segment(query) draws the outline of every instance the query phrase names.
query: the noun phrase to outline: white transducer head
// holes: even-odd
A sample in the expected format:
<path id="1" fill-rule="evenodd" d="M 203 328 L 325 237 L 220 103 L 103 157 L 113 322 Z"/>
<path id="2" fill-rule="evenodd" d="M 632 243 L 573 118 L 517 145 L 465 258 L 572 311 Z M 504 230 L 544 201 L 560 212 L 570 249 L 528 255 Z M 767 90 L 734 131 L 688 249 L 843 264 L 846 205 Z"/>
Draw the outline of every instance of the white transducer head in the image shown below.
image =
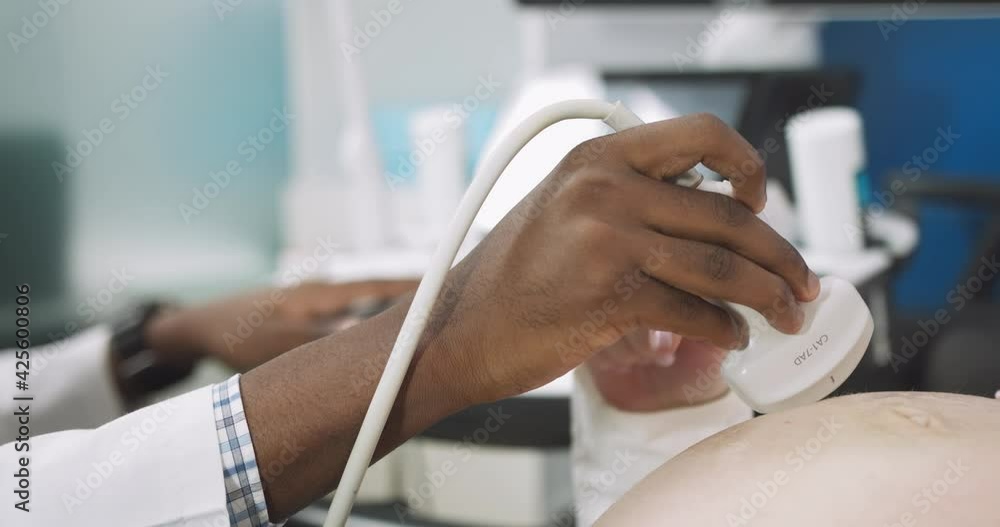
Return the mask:
<path id="1" fill-rule="evenodd" d="M 821 292 L 814 301 L 800 304 L 806 315 L 802 327 L 795 336 L 781 333 L 769 325 L 760 314 L 742 306 L 730 305 L 746 318 L 751 327 L 749 347 L 742 351 L 732 351 L 722 364 L 722 372 L 728 384 L 739 397 L 759 413 L 769 413 L 819 401 L 837 389 L 854 370 L 865 353 L 873 333 L 873 320 L 869 309 L 853 285 L 842 279 L 829 276 L 821 279 Z"/>
<path id="2" fill-rule="evenodd" d="M 871 312 L 854 286 L 845 280 L 830 275 L 821 279 L 821 293 L 811 302 L 800 304 L 806 315 L 799 334 L 787 335 L 773 328 L 762 315 L 744 306 L 726 303 L 729 307 L 743 315 L 750 326 L 750 343 L 744 351 L 731 351 L 722 364 L 722 374 L 733 391 L 758 413 L 769 413 L 819 401 L 837 389 L 854 370 L 867 350 L 874 328 Z M 728 182 L 704 181 L 695 186 L 701 190 L 732 196 L 732 187 Z"/>

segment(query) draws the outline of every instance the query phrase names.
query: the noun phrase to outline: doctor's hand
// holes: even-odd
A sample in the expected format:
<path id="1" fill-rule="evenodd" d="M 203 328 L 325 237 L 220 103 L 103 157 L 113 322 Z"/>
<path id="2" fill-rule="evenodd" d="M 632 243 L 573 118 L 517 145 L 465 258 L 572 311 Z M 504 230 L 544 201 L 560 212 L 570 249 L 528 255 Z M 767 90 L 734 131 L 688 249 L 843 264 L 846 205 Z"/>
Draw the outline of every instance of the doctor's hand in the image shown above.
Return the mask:
<path id="1" fill-rule="evenodd" d="M 761 159 L 744 139 L 714 116 L 696 115 L 641 126 L 586 142 L 573 149 L 547 177 L 521 201 L 471 253 L 449 271 L 437 302 L 426 316 L 426 324 L 375 451 L 377 458 L 448 415 L 474 404 L 490 402 L 527 391 L 555 379 L 639 328 L 668 331 L 704 345 L 692 348 L 691 357 L 704 358 L 709 347 L 734 348 L 747 344 L 747 324 L 738 316 L 704 298 L 733 301 L 760 311 L 779 331 L 798 331 L 804 317 L 798 303 L 816 297 L 820 284 L 793 247 L 753 214 L 765 205 L 765 176 Z M 354 327 L 300 347 L 245 374 L 240 380 L 245 411 L 260 467 L 278 463 L 282 469 L 265 480 L 264 491 L 272 519 L 281 519 L 335 487 L 396 339 L 416 337 L 400 333 L 411 300 L 405 301 Z M 701 162 L 733 182 L 735 198 L 676 186 L 668 181 Z M 284 457 L 286 444 L 297 444 L 305 454 L 288 462 Z"/>
<path id="2" fill-rule="evenodd" d="M 206 304 L 167 310 L 157 315 L 149 324 L 146 338 L 153 350 L 164 360 L 181 364 L 192 364 L 202 358 L 211 357 L 238 371 L 246 371 L 296 347 L 331 333 L 330 318 L 342 313 L 357 301 L 390 299 L 401 295 L 417 286 L 413 281 L 367 281 L 348 283 L 307 282 L 291 288 L 272 288 L 217 300 Z"/>
<path id="3" fill-rule="evenodd" d="M 715 400 L 727 393 L 728 387 L 721 375 L 720 365 L 727 352 L 708 343 L 689 339 L 667 332 L 638 329 L 628 334 L 618 342 L 599 352 L 589 359 L 586 373 L 591 376 L 598 391 L 607 403 L 620 410 L 635 412 L 649 412 L 700 404 Z"/>
<path id="4" fill-rule="evenodd" d="M 642 126 L 582 143 L 560 162 L 554 171 L 508 214 L 476 250 L 450 273 L 437 322 L 466 351 L 469 374 L 482 376 L 485 389 L 472 397 L 479 401 L 494 400 L 533 389 L 566 372 L 640 327 L 686 335 L 698 352 L 716 348 L 731 349 L 745 347 L 748 337 L 746 323 L 739 315 L 704 299 L 719 299 L 746 305 L 762 313 L 775 328 L 788 334 L 797 331 L 805 317 L 798 302 L 812 300 L 819 292 L 819 282 L 794 247 L 755 215 L 765 204 L 765 171 L 756 151 L 736 132 L 711 115 L 693 115 Z M 669 180 L 701 162 L 733 183 L 734 198 L 669 184 Z"/>

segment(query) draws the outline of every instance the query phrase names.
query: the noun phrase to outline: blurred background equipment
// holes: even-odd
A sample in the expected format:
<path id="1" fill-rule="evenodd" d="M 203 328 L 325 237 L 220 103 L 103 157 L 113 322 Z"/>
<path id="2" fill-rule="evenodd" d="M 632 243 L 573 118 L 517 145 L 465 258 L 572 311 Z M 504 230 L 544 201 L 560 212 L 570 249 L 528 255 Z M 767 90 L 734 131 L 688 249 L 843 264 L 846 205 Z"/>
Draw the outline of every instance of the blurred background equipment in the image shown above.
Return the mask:
<path id="1" fill-rule="evenodd" d="M 895 322 L 900 328 L 898 358 L 902 361 L 912 360 L 919 364 L 912 382 L 922 390 L 961 393 L 991 397 L 998 390 L 995 379 L 1000 375 L 1000 359 L 997 355 L 997 344 L 1000 340 L 1000 328 L 996 323 L 1000 318 L 1000 305 L 991 299 L 992 281 L 1000 269 L 1000 186 L 965 178 L 934 176 L 913 183 L 905 200 L 912 207 L 939 205 L 983 211 L 988 219 L 979 241 L 966 254 L 965 280 L 947 293 L 948 308 L 937 309 L 933 315 L 923 319 L 905 318 Z M 899 182 L 907 176 L 897 172 L 891 181 Z"/>
<path id="2" fill-rule="evenodd" d="M 63 330 L 59 321 L 78 316 L 64 301 L 68 283 L 67 277 L 68 213 L 66 187 L 51 175 L 50 161 L 62 153 L 60 141 L 52 135 L 41 131 L 29 132 L 25 130 L 7 129 L 0 132 L 0 173 L 4 187 L 0 197 L 0 250 L 5 254 L 0 260 L 0 285 L 3 291 L 15 291 L 16 286 L 26 283 L 31 285 L 31 295 L 38 314 L 35 330 L 41 333 L 57 333 Z M 14 342 L 16 326 L 12 322 L 0 330 L 6 342 Z M 6 313 L 14 313 L 14 296 L 8 295 L 0 301 Z"/>

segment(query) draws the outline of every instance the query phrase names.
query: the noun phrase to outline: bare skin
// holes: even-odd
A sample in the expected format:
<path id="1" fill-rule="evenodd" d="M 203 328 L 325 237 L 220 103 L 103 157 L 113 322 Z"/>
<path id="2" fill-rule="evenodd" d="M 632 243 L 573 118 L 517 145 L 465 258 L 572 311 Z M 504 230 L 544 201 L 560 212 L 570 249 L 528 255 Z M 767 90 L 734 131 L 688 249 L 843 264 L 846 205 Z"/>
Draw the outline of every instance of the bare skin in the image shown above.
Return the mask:
<path id="1" fill-rule="evenodd" d="M 598 526 L 687 525 L 722 526 L 829 526 L 854 525 L 894 527 L 972 525 L 999 525 L 1000 512 L 995 503 L 996 475 L 1000 469 L 1000 401 L 954 394 L 907 392 L 856 394 L 754 419 L 714 435 L 665 463 L 625 495 L 598 521 Z"/>
<path id="2" fill-rule="evenodd" d="M 409 279 L 386 281 L 365 281 L 344 283 L 306 282 L 290 288 L 269 288 L 224 298 L 203 304 L 170 309 L 159 313 L 147 327 L 146 341 L 165 360 L 189 364 L 210 356 L 238 371 L 246 371 L 266 362 L 286 351 L 329 334 L 328 319 L 345 311 L 354 302 L 360 299 L 392 299 L 412 291 L 417 284 Z M 255 320 L 260 320 L 248 335 L 240 331 L 240 321 Z"/>
<path id="3" fill-rule="evenodd" d="M 574 149 L 547 178 L 522 201 L 473 252 L 450 272 L 377 451 L 380 456 L 435 422 L 467 406 L 512 396 L 548 383 L 638 328 L 676 332 L 724 349 L 744 346 L 747 339 L 746 323 L 740 317 L 702 298 L 730 300 L 762 311 L 779 331 L 795 332 L 803 321 L 799 302 L 816 298 L 820 284 L 795 249 L 753 214 L 765 205 L 763 162 L 746 141 L 714 116 L 695 115 L 647 125 L 587 142 Z M 339 334 L 304 345 L 245 374 L 242 381 L 244 405 L 260 466 L 265 467 L 264 488 L 272 521 L 284 518 L 335 487 L 409 303 L 405 302 L 379 316 Z M 735 199 L 664 183 L 701 162 L 732 181 Z"/>
<path id="4" fill-rule="evenodd" d="M 201 359 L 212 358 L 237 371 L 246 371 L 266 362 L 286 351 L 329 334 L 328 319 L 344 312 L 354 302 L 361 299 L 394 299 L 415 288 L 417 283 L 407 280 L 395 281 L 367 281 L 347 283 L 306 282 L 290 288 L 269 288 L 224 298 L 198 305 L 171 307 L 161 310 L 146 324 L 144 339 L 159 360 L 183 371 L 191 371 Z M 144 403 L 144 387 L 134 379 L 123 378 L 116 357 L 112 357 L 111 368 L 119 392 L 129 408 Z"/>
<path id="5" fill-rule="evenodd" d="M 629 412 L 654 412 L 707 403 L 723 397 L 729 389 L 718 369 L 727 352 L 707 342 L 684 338 L 679 335 L 638 329 L 620 341 L 590 358 L 588 371 L 594 381 L 595 386 L 606 402 L 617 409 Z M 687 389 L 700 379 L 702 384 L 699 390 Z"/>

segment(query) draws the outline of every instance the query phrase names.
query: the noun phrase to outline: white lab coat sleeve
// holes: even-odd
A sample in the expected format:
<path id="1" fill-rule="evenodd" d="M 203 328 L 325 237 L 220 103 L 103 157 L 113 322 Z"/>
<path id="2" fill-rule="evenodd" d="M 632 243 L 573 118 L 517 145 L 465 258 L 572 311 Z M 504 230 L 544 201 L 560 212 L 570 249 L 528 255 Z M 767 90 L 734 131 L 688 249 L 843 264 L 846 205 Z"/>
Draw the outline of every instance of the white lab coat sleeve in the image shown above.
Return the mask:
<path id="1" fill-rule="evenodd" d="M 0 474 L 7 478 L 19 473 L 21 456 L 29 457 L 30 495 L 25 498 L 8 492 L 0 510 L 0 525 L 54 526 L 58 525 L 146 527 L 150 526 L 227 527 L 229 523 L 219 443 L 216 428 L 211 387 L 206 387 L 126 415 L 93 430 L 76 430 L 31 437 L 28 443 L 16 442 L 0 446 Z M 24 512 L 11 505 L 23 499 L 31 499 L 26 505 L 31 512 Z M 17 445 L 29 444 L 30 450 L 19 452 Z M 9 423 L 11 416 L 0 416 Z"/>
<path id="2" fill-rule="evenodd" d="M 16 388 L 14 375 L 18 361 L 13 350 L 0 351 L 0 372 L 5 380 L 0 385 L 0 416 L 9 416 L 0 420 L 0 444 L 14 440 L 17 430 L 9 418 L 17 408 L 13 397 L 28 395 L 34 398 L 31 407 L 32 434 L 36 435 L 63 430 L 97 427 L 123 414 L 123 402 L 118 394 L 111 370 L 109 350 L 111 331 L 107 326 L 96 326 L 68 338 L 35 348 L 29 347 L 30 368 L 27 380 L 29 390 L 22 392 Z"/>
<path id="3" fill-rule="evenodd" d="M 590 527 L 615 502 L 627 491 L 664 462 L 701 440 L 729 427 L 753 417 L 752 410 L 732 392 L 717 401 L 694 407 L 647 413 L 634 413 L 621 411 L 607 404 L 598 391 L 586 366 L 580 366 L 574 373 L 574 388 L 571 396 L 572 438 L 571 454 L 576 518 L 578 527 Z"/>

